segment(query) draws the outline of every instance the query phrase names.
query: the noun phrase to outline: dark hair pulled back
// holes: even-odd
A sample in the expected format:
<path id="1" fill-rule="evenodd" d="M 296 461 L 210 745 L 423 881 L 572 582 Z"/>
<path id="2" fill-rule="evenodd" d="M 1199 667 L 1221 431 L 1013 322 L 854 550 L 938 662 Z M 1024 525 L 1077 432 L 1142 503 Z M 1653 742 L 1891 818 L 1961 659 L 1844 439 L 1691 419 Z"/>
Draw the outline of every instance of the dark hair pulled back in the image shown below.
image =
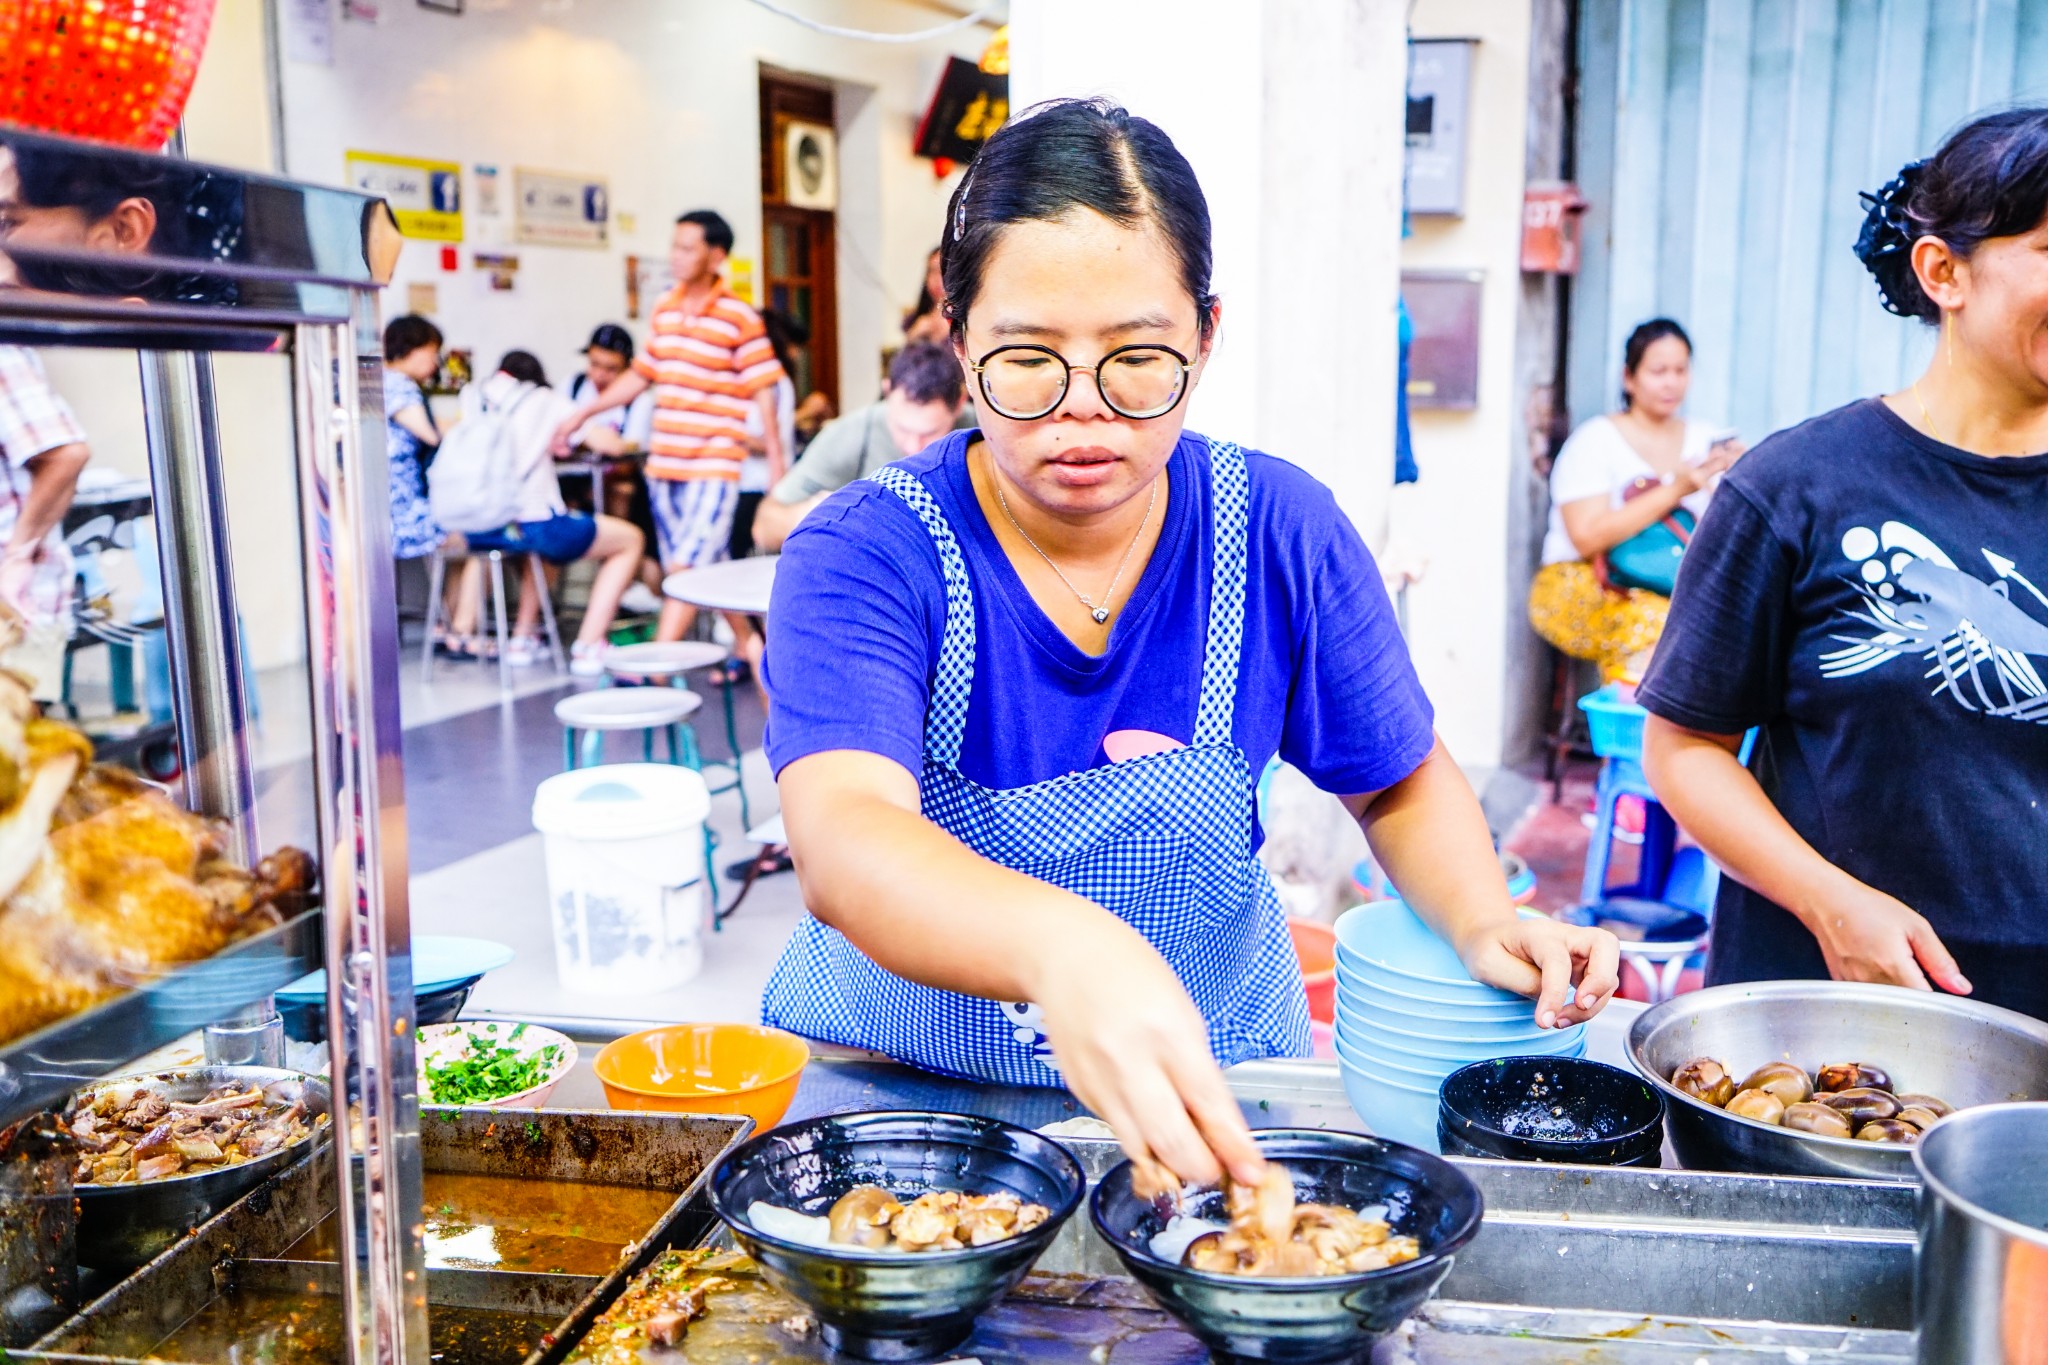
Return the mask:
<path id="1" fill-rule="evenodd" d="M 1624 372 L 1631 377 L 1639 370 L 1650 347 L 1660 340 L 1667 338 L 1675 338 L 1684 345 L 1689 355 L 1693 348 L 1688 334 L 1678 322 L 1665 316 L 1645 321 L 1632 330 L 1624 344 Z M 1621 401 L 1624 409 L 1632 408 L 1632 398 L 1624 386 Z"/>
<path id="2" fill-rule="evenodd" d="M 957 335 L 979 292 L 990 255 L 1007 227 L 1018 222 L 1058 220 L 1076 209 L 1089 209 L 1124 227 L 1152 224 L 1176 257 L 1183 285 L 1196 306 L 1205 338 L 1213 323 L 1211 215 L 1192 167 L 1161 128 L 1104 98 L 1054 100 L 1035 106 L 1008 123 L 985 143 L 951 199 L 941 251 L 946 313 Z"/>
<path id="3" fill-rule="evenodd" d="M 522 382 L 546 388 L 548 383 L 543 365 L 538 358 L 528 351 L 515 349 L 507 352 L 501 360 L 498 370 Z"/>
<path id="4" fill-rule="evenodd" d="M 1878 283 L 1882 305 L 1896 315 L 1938 323 L 1942 311 L 1923 290 L 1911 261 L 1912 246 L 1923 236 L 1938 237 L 1955 255 L 1967 259 L 1985 240 L 2028 232 L 2048 217 L 2048 107 L 2021 107 L 1979 117 L 1953 133 L 1930 159 L 1910 163 L 1878 192 L 1860 196 L 1869 208 L 1854 251 Z"/>

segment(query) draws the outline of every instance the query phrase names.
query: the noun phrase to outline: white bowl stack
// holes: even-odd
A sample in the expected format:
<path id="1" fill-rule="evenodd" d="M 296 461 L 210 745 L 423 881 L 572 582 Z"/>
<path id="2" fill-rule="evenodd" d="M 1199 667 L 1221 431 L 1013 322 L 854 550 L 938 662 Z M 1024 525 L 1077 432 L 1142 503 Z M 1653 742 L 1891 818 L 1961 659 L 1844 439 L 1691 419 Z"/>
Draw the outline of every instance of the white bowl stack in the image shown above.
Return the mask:
<path id="1" fill-rule="evenodd" d="M 1548 1055 L 1578 1057 L 1585 1052 L 1584 1024 L 1549 1030 L 1536 1025 L 1534 1001 L 1473 981 L 1451 947 L 1433 933 L 1402 901 L 1391 900 L 1356 907 L 1337 920 L 1335 1040 L 1347 1096 L 1360 1117 L 1378 1135 L 1432 1151 L 1437 1150 L 1438 1091 L 1445 1077 L 1469 1064 L 1502 1056 Z"/>

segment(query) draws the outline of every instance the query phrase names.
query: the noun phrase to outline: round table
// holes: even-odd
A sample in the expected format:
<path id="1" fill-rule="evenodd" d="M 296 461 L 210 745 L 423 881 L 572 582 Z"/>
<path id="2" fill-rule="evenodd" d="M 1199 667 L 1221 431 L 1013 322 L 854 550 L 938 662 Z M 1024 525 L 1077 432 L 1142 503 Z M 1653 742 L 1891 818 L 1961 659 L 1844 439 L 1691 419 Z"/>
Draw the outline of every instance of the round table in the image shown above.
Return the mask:
<path id="1" fill-rule="evenodd" d="M 665 596 L 702 608 L 758 615 L 768 614 L 778 556 L 770 555 L 723 562 L 699 568 L 678 571 L 665 577 L 662 586 Z"/>

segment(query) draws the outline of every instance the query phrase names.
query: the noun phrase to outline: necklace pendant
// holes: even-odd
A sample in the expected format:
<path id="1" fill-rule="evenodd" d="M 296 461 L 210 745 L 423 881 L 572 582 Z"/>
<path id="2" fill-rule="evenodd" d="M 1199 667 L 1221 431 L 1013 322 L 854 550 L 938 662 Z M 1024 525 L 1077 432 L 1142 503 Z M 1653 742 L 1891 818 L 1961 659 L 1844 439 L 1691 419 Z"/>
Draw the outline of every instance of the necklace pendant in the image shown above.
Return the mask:
<path id="1" fill-rule="evenodd" d="M 1110 613 L 1108 607 L 1097 607 L 1092 609 L 1091 614 L 1097 624 L 1105 623 Z"/>

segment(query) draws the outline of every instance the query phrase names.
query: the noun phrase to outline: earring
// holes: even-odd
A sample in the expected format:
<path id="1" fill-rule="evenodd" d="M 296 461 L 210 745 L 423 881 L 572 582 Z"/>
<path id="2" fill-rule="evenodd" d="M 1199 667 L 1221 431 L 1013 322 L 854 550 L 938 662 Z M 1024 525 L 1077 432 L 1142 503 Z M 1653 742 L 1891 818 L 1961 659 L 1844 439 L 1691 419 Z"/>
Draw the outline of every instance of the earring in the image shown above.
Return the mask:
<path id="1" fill-rule="evenodd" d="M 1946 357 L 1946 366 L 1953 368 L 1953 357 L 1954 315 L 1953 311 L 1944 310 L 1943 317 L 1944 344 Z"/>

